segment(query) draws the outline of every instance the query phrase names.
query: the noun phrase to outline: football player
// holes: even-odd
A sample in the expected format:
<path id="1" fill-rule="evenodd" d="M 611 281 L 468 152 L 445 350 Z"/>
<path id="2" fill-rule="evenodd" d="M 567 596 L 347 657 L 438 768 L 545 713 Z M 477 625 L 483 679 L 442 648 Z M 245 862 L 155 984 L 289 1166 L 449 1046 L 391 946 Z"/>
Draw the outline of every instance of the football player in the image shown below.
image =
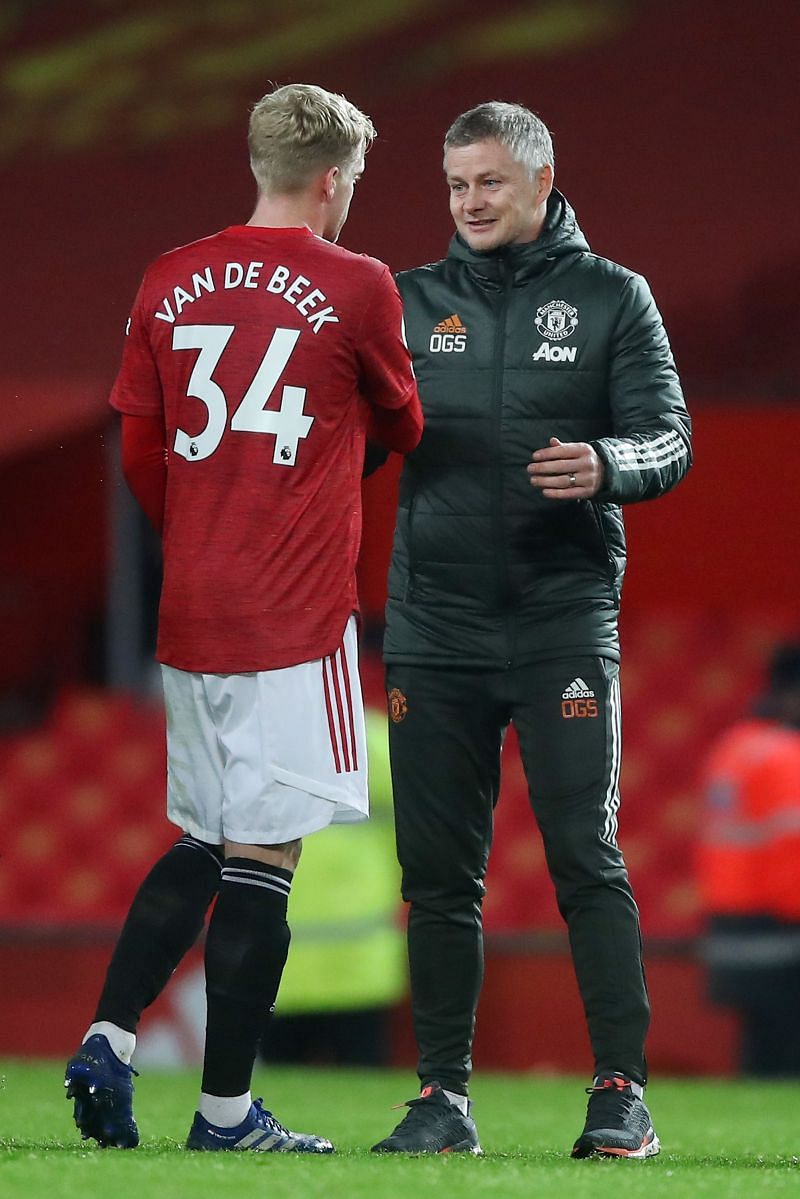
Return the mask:
<path id="1" fill-rule="evenodd" d="M 111 405 L 122 414 L 122 464 L 130 486 L 162 538 L 164 570 L 156 651 L 162 667 L 167 720 L 168 816 L 184 834 L 152 870 L 136 895 L 112 958 L 93 1021 L 66 1071 L 65 1083 L 82 1137 L 129 1149 L 139 1142 L 132 1107 L 132 1060 L 138 1021 L 198 936 L 216 895 L 204 950 L 208 1015 L 200 1101 L 186 1144 L 189 1149 L 328 1153 L 334 1148 L 324 1137 L 290 1132 L 250 1094 L 251 1075 L 265 1014 L 274 1003 L 289 945 L 287 902 L 303 837 L 333 823 L 367 818 L 366 747 L 357 660 L 355 569 L 361 534 L 360 484 L 367 432 L 393 451 L 408 452 L 421 438 L 422 417 L 409 353 L 404 342 L 399 295 L 386 265 L 336 246 L 375 131 L 370 119 L 346 99 L 312 85 L 288 85 L 261 98 L 250 115 L 249 150 L 259 195 L 251 219 L 159 257 L 147 270 L 134 304 Z"/>

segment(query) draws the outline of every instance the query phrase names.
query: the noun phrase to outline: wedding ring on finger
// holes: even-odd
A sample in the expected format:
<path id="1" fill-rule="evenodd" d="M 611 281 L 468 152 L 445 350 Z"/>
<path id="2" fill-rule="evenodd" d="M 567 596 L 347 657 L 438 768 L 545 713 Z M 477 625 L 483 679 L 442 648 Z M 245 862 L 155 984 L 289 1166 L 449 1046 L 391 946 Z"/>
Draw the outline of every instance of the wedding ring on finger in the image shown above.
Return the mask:
<path id="1" fill-rule="evenodd" d="M 569 473 L 568 479 L 570 487 L 575 487 L 577 484 L 576 473 Z"/>

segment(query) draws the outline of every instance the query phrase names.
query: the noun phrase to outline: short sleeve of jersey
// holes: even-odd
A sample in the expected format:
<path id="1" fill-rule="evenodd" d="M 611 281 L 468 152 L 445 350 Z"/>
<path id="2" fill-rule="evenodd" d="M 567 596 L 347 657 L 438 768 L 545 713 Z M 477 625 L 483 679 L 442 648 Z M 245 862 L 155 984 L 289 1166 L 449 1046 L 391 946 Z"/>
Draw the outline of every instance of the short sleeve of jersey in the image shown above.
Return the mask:
<path id="1" fill-rule="evenodd" d="M 108 401 L 114 409 L 129 415 L 157 415 L 163 412 L 162 388 L 149 337 L 144 298 L 146 276 L 136 297 L 128 325 L 121 366 Z"/>
<path id="2" fill-rule="evenodd" d="M 400 408 L 406 403 L 415 386 L 414 373 L 404 334 L 401 298 L 388 267 L 381 263 L 382 267 L 364 310 L 358 331 L 357 353 L 362 374 L 362 392 L 369 403 L 385 408 Z"/>

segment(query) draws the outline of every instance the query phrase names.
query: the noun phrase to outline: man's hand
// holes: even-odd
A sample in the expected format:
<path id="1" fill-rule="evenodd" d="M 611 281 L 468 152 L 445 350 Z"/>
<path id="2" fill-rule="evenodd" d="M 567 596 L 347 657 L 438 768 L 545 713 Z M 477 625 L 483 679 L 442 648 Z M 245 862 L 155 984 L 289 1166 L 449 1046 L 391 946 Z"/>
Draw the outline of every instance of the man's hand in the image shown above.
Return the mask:
<path id="1" fill-rule="evenodd" d="M 553 436 L 547 448 L 537 450 L 532 455 L 532 463 L 526 467 L 531 485 L 540 490 L 545 498 L 557 500 L 589 499 L 599 491 L 603 483 L 604 471 L 603 462 L 589 443 L 563 443 Z"/>

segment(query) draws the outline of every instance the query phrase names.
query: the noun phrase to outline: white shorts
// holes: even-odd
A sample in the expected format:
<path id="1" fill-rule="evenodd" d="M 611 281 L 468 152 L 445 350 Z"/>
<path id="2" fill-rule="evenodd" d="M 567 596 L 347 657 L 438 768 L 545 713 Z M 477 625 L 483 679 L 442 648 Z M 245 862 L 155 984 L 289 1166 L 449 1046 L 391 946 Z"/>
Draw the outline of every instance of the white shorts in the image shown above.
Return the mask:
<path id="1" fill-rule="evenodd" d="M 199 840 L 214 844 L 230 841 L 253 845 L 283 844 L 335 823 L 357 822 L 368 817 L 367 758 L 363 705 L 358 668 L 356 621 L 351 615 L 340 648 L 330 657 L 282 669 L 242 674 L 221 675 L 192 673 L 161 665 L 167 721 L 168 819 Z"/>

